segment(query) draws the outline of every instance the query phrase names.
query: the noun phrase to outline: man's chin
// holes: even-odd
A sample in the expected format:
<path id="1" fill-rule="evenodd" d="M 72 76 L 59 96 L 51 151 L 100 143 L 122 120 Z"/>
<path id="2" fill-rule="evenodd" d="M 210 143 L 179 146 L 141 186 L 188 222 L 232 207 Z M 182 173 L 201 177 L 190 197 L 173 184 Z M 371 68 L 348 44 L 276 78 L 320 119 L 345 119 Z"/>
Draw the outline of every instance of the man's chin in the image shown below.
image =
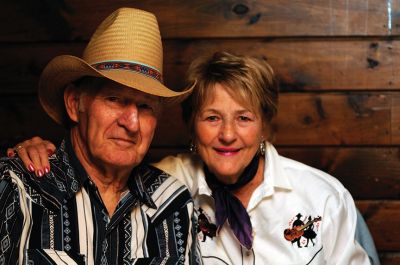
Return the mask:
<path id="1" fill-rule="evenodd" d="M 119 167 L 133 167 L 140 163 L 142 161 L 143 157 L 143 156 L 138 155 L 136 152 L 132 152 L 132 148 L 128 149 L 122 148 L 115 148 L 115 146 L 112 147 L 114 148 L 108 148 L 101 153 L 98 154 L 97 158 L 110 166 Z"/>

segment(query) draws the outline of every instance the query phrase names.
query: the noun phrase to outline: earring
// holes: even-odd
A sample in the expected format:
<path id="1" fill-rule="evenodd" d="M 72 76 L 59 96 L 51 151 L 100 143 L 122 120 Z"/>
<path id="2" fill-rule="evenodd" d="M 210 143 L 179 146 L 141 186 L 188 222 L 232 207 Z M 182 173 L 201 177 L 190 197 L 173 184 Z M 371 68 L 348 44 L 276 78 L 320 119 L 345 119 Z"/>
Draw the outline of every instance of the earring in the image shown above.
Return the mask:
<path id="1" fill-rule="evenodd" d="M 189 151 L 194 154 L 197 153 L 197 148 L 193 141 L 194 140 L 191 140 L 189 146 Z"/>
<path id="2" fill-rule="evenodd" d="M 259 152 L 261 156 L 264 156 L 265 155 L 266 147 L 265 143 L 263 140 L 261 143 L 260 141 Z"/>

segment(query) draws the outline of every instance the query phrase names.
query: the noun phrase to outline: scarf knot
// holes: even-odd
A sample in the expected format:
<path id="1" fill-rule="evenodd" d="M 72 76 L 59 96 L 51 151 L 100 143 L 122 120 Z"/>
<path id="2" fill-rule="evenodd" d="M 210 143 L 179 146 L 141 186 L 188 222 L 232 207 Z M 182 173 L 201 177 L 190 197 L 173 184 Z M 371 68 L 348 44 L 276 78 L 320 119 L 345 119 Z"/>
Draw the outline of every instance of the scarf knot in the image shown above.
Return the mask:
<path id="1" fill-rule="evenodd" d="M 210 172 L 206 166 L 204 169 L 207 183 L 212 191 L 212 195 L 215 201 L 215 213 L 218 230 L 222 227 L 227 219 L 233 233 L 240 243 L 242 245 L 248 249 L 252 249 L 253 238 L 251 221 L 246 209 L 237 197 L 232 192 L 242 187 L 251 181 L 257 173 L 259 161 L 259 156 L 256 155 L 241 175 L 236 183 L 232 184 L 224 184 L 217 179 L 214 174 Z"/>

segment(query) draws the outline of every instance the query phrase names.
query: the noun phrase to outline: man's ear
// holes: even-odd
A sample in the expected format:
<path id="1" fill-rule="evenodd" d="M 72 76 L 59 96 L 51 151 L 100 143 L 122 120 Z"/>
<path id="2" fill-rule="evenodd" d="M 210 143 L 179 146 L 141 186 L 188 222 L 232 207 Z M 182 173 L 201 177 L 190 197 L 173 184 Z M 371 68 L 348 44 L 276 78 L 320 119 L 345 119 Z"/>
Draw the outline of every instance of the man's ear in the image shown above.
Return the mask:
<path id="1" fill-rule="evenodd" d="M 67 114 L 72 121 L 78 123 L 79 119 L 79 100 L 80 94 L 76 88 L 73 84 L 68 84 L 64 91 L 64 102 Z"/>

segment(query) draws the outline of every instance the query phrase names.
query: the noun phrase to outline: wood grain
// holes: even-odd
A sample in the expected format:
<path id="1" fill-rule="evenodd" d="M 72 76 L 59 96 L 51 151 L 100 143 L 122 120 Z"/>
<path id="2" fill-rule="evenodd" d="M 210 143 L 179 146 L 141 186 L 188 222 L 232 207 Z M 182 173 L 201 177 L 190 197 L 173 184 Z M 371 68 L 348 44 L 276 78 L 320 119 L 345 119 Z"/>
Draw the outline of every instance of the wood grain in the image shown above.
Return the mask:
<path id="1" fill-rule="evenodd" d="M 261 39 L 238 39 L 236 40 L 199 40 L 195 41 L 169 40 L 164 42 L 164 74 L 167 85 L 175 89 L 183 88 L 185 81 L 185 73 L 191 61 L 202 55 L 222 50 L 265 58 L 273 67 L 280 81 L 281 91 L 320 91 L 375 90 L 400 90 L 400 61 L 395 59 L 400 57 L 400 40 L 386 41 L 374 39 L 344 40 L 340 39 L 330 40 L 295 40 L 287 39 L 271 41 L 265 41 Z M 5 93 L 32 92 L 36 91 L 38 77 L 45 66 L 54 56 L 64 54 L 80 56 L 86 43 L 51 43 L 45 44 L 37 43 L 35 44 L 6 44 L 0 45 L 0 70 L 0 92 Z"/>
<path id="2" fill-rule="evenodd" d="M 255 56 L 266 59 L 274 69 L 281 83 L 281 91 L 327 90 L 367 90 L 400 89 L 400 76 L 396 73 L 400 72 L 400 61 L 394 58 L 400 58 L 400 41 L 396 40 L 385 41 L 373 39 L 279 39 L 275 40 L 251 39 L 207 40 L 185 41 L 177 40 L 165 42 L 165 63 L 166 75 L 170 83 L 178 86 L 182 81 L 181 73 L 186 70 L 191 61 L 202 55 L 210 54 L 216 51 L 224 50 L 235 53 Z"/>
<path id="3" fill-rule="evenodd" d="M 164 44 L 164 74 L 167 86 L 178 89 L 185 85 L 184 76 L 191 61 L 199 56 L 222 50 L 264 58 L 272 65 L 281 83 L 279 115 L 274 122 L 272 139 L 281 154 L 323 170 L 338 178 L 357 200 L 357 205 L 366 219 L 378 248 L 382 265 L 400 264 L 400 237 L 397 229 L 400 225 L 400 59 L 400 0 L 339 0 L 335 1 L 317 0 L 310 1 L 300 0 L 221 1 L 213 0 L 157 0 L 135 1 L 122 0 L 104 1 L 37 1 L 20 0 L 16 1 L 3 1 L 0 5 L 2 20 L 0 27 L 0 105 L 0 152 L 21 140 L 36 135 L 58 142 L 64 134 L 64 130 L 49 119 L 36 100 L 37 83 L 42 69 L 54 56 L 63 54 L 80 55 L 97 25 L 116 8 L 123 6 L 140 8 L 155 13 L 159 22 Z M 190 137 L 181 121 L 179 107 L 168 110 L 162 119 L 147 159 L 153 161 L 167 154 L 185 151 Z"/>
<path id="4" fill-rule="evenodd" d="M 365 219 L 372 235 L 374 239 L 376 247 L 380 251 L 397 251 L 400 246 L 400 231 L 391 228 L 395 227 L 399 227 L 400 223 L 400 201 L 396 200 L 397 201 L 357 201 L 357 206 Z"/>
<path id="5" fill-rule="evenodd" d="M 361 92 L 349 94 L 341 93 L 303 93 L 299 94 L 293 93 L 283 93 L 280 98 L 279 113 L 277 119 L 272 125 L 275 132 L 272 136 L 274 143 L 283 146 L 318 146 L 322 145 L 349 146 L 357 145 L 362 146 L 380 145 L 387 146 L 399 144 L 398 128 L 390 126 L 392 121 L 398 114 L 399 108 L 392 105 L 392 93 L 370 93 Z M 57 130 L 55 125 L 46 116 L 39 105 L 35 95 L 17 96 L 9 96 L 3 95 L 0 99 L 0 123 L 9 125 L 9 130 L 0 130 L 0 138 L 4 141 L 17 135 L 26 136 L 39 133 L 53 139 Z M 155 146 L 166 147 L 174 147 L 186 145 L 190 138 L 181 119 L 181 108 L 177 106 L 166 110 L 159 123 L 154 142 Z"/>
<path id="6" fill-rule="evenodd" d="M 283 93 L 280 97 L 278 116 L 273 125 L 275 133 L 274 142 L 279 145 L 302 145 L 306 146 L 321 145 L 390 145 L 397 144 L 397 138 L 392 138 L 392 131 L 391 124 L 393 113 L 398 108 L 392 108 L 391 93 L 326 93 L 322 94 L 316 93 Z M 161 146 L 178 146 L 189 142 L 189 137 L 181 120 L 176 118 L 181 116 L 181 109 L 177 107 L 167 111 L 159 125 L 158 135 L 163 135 L 155 139 L 155 144 Z M 174 127 L 174 132 L 168 129 Z"/>
<path id="7" fill-rule="evenodd" d="M 400 254 L 395 252 L 389 252 L 387 253 L 381 252 L 379 256 L 380 257 L 380 261 L 382 265 L 396 265 L 400 264 Z"/>
<path id="8" fill-rule="evenodd" d="M 62 41 L 87 40 L 100 22 L 114 10 L 123 6 L 140 8 L 155 13 L 158 19 L 162 33 L 165 38 L 240 37 L 326 36 L 394 36 L 400 34 L 399 11 L 399 1 L 370 0 L 334 1 L 317 0 L 313 1 L 289 0 L 238 1 L 196 0 L 191 1 L 177 0 L 168 1 L 156 0 L 138 1 L 118 0 L 97 2 L 73 0 L 63 1 L 48 1 L 38 4 L 34 1 L 22 0 L 19 1 L 6 1 L 1 4 L 1 12 L 3 20 L 0 29 L 1 34 L 0 41 L 11 42 L 19 41 L 24 42 L 53 40 Z"/>

